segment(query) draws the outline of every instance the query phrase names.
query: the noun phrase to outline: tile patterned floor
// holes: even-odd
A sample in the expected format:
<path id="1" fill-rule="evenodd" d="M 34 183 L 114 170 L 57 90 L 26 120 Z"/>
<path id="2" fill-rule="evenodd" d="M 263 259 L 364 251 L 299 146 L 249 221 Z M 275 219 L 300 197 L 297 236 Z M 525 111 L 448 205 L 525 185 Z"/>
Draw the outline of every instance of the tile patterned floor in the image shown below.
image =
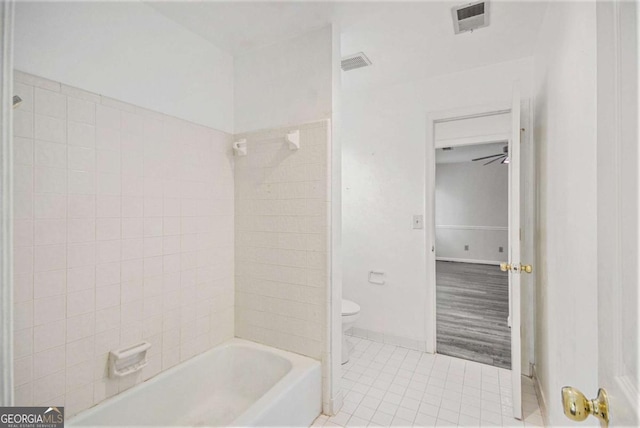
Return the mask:
<path id="1" fill-rule="evenodd" d="M 355 344 L 355 349 L 349 362 L 343 366 L 342 386 L 345 396 L 343 408 L 333 418 L 322 415 L 314 422 L 313 427 L 418 426 L 460 426 L 467 427 L 504 426 L 513 427 L 544 426 L 531 379 L 522 377 L 524 422 L 512 418 L 510 371 L 478 363 L 442 355 L 429 354 L 359 338 L 351 337 Z"/>

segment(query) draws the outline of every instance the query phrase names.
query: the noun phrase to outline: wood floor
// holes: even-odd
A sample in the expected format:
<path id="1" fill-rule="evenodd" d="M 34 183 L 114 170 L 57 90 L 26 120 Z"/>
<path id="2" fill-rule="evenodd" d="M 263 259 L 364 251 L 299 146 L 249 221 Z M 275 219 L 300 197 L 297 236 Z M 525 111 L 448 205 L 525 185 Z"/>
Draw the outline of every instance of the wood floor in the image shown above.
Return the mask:
<path id="1" fill-rule="evenodd" d="M 511 369 L 510 338 L 510 330 L 507 323 L 508 313 L 508 274 L 500 271 L 498 266 L 477 264 L 436 261 L 437 314 L 437 353 L 462 358 L 507 369 Z"/>

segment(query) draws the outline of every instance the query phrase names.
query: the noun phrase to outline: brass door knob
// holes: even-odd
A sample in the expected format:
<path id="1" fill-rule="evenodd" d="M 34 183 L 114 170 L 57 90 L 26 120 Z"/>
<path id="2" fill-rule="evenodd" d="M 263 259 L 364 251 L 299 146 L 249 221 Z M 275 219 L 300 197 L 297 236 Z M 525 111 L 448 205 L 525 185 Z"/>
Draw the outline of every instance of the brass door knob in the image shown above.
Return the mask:
<path id="1" fill-rule="evenodd" d="M 580 391 L 572 387 L 562 387 L 562 398 L 564 413 L 569 419 L 580 422 L 585 420 L 589 415 L 593 415 L 598 418 L 603 426 L 607 427 L 609 420 L 609 410 L 607 394 L 605 390 L 600 387 L 597 398 L 590 400 Z"/>
<path id="2" fill-rule="evenodd" d="M 511 264 L 505 263 L 501 263 L 500 266 L 501 271 L 506 272 L 510 271 L 511 269 Z"/>
<path id="3" fill-rule="evenodd" d="M 527 273 L 532 273 L 532 269 L 533 270 L 531 265 L 522 265 L 521 263 L 520 268 L 520 270 Z"/>

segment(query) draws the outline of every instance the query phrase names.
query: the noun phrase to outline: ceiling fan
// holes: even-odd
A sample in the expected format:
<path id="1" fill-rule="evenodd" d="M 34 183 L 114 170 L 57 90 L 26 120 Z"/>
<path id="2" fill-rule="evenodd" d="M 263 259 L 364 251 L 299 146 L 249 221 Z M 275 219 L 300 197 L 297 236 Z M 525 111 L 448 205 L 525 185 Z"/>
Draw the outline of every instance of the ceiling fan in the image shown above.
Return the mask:
<path id="1" fill-rule="evenodd" d="M 479 161 L 488 159 L 492 159 L 491 160 L 483 164 L 483 166 L 501 160 L 500 164 L 508 164 L 509 162 L 508 149 L 508 145 L 503 146 L 503 153 L 496 154 L 478 158 L 472 159 L 472 161 Z"/>

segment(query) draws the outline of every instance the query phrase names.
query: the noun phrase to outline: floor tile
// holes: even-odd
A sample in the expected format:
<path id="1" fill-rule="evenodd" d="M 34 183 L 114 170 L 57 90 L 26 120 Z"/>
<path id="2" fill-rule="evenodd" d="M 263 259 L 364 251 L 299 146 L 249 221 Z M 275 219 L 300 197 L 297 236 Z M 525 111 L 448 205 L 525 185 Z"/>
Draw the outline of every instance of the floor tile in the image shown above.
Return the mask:
<path id="1" fill-rule="evenodd" d="M 334 423 L 338 425 L 344 426 L 347 422 L 351 416 L 352 415 L 345 412 L 341 411 L 335 415 L 329 418 L 328 421 Z"/>
<path id="2" fill-rule="evenodd" d="M 371 421 L 383 426 L 388 426 L 390 425 L 392 420 L 393 420 L 393 415 L 390 415 L 379 410 L 373 415 Z"/>
<path id="3" fill-rule="evenodd" d="M 348 427 L 357 427 L 355 428 L 362 427 L 367 427 L 370 421 L 366 419 L 362 419 L 355 416 L 352 416 L 349 420 L 345 426 Z"/>
<path id="4" fill-rule="evenodd" d="M 525 422 L 513 419 L 510 371 L 447 356 L 422 353 L 391 345 L 353 337 L 355 348 L 349 363 L 343 366 L 343 381 L 342 388 L 345 393 L 344 405 L 339 414 L 331 418 L 316 419 L 313 426 L 383 426 L 457 426 L 466 427 L 503 426 L 524 428 L 528 426 L 544 426 L 531 380 L 523 377 L 523 412 Z"/>

